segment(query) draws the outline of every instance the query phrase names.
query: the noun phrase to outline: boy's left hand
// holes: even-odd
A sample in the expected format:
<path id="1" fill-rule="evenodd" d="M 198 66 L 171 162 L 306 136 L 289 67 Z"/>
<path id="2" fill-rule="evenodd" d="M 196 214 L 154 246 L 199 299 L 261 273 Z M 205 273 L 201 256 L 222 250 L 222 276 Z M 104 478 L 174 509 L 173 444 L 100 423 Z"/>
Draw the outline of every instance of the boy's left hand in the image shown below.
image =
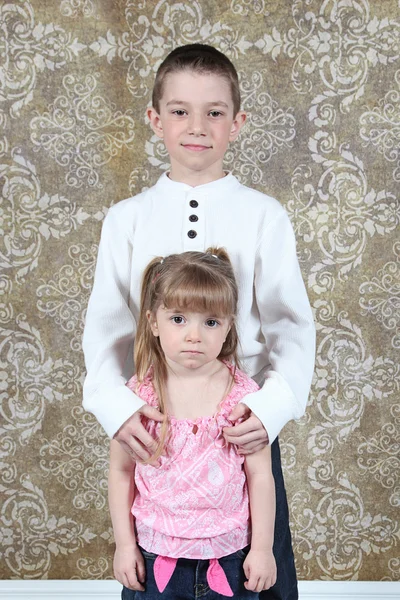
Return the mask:
<path id="1" fill-rule="evenodd" d="M 239 402 L 229 416 L 229 420 L 234 422 L 240 419 L 244 419 L 242 423 L 229 427 L 223 428 L 223 434 L 226 442 L 234 444 L 238 446 L 238 452 L 244 455 L 256 452 L 264 448 L 269 442 L 268 434 L 262 423 L 245 404 Z"/>
<path id="2" fill-rule="evenodd" d="M 277 573 L 275 558 L 272 551 L 250 550 L 243 564 L 243 567 L 245 575 L 248 580 L 244 584 L 245 588 L 250 591 L 257 592 L 268 589 L 276 583 Z"/>

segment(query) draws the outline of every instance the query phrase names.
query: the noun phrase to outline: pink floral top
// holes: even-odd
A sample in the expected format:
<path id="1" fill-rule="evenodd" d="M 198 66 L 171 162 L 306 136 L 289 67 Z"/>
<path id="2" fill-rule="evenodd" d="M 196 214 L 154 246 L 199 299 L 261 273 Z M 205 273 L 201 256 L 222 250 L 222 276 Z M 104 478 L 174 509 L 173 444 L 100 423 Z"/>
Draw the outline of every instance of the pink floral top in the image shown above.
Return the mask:
<path id="1" fill-rule="evenodd" d="M 170 418 L 167 455 L 161 457 L 161 466 L 157 468 L 137 463 L 135 470 L 136 492 L 131 512 L 135 517 L 138 543 L 147 551 L 160 555 L 175 558 L 183 557 L 197 559 L 220 558 L 241 549 L 250 543 L 249 501 L 243 464 L 244 458 L 238 455 L 234 446 L 226 443 L 222 435 L 222 427 L 233 425 L 227 418 L 236 404 L 246 395 L 258 389 L 257 383 L 236 368 L 233 387 L 221 404 L 218 413 L 211 417 L 202 417 L 194 420 Z M 138 390 L 135 376 L 126 384 L 151 406 L 157 406 L 157 399 L 154 392 L 150 372 Z M 161 424 L 149 420 L 145 426 L 151 435 L 158 436 Z M 227 365 L 233 372 L 233 366 Z"/>

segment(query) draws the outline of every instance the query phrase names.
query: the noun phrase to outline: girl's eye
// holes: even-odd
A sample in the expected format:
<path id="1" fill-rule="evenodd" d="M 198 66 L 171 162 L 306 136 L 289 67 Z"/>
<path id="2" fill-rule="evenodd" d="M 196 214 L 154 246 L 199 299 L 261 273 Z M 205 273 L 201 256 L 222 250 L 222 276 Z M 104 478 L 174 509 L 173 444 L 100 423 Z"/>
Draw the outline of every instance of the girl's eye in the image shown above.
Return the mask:
<path id="1" fill-rule="evenodd" d="M 214 319 L 208 319 L 206 322 L 207 326 L 211 328 L 216 328 L 214 327 L 218 326 L 218 321 L 217 321 Z"/>
<path id="2" fill-rule="evenodd" d="M 184 322 L 184 318 L 181 316 L 174 316 L 173 318 L 172 316 L 172 321 L 177 324 L 182 324 Z"/>

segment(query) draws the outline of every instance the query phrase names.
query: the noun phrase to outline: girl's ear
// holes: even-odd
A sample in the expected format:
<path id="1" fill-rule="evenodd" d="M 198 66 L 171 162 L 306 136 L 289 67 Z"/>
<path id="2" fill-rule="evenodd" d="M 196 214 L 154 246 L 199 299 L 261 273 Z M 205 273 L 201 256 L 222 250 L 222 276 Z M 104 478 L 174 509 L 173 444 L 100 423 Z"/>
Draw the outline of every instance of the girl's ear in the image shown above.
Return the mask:
<path id="1" fill-rule="evenodd" d="M 224 344 L 226 340 L 228 335 L 231 330 L 233 322 L 231 321 L 229 326 L 226 332 L 225 338 L 224 340 Z"/>
<path id="2" fill-rule="evenodd" d="M 146 316 L 152 332 L 154 336 L 158 337 L 159 335 L 157 322 L 155 318 L 155 315 L 149 310 L 146 311 Z"/>
<path id="3" fill-rule="evenodd" d="M 150 122 L 150 125 L 153 131 L 158 137 L 162 139 L 163 137 L 163 129 L 161 120 L 160 116 L 153 106 L 146 109 L 146 114 Z"/>

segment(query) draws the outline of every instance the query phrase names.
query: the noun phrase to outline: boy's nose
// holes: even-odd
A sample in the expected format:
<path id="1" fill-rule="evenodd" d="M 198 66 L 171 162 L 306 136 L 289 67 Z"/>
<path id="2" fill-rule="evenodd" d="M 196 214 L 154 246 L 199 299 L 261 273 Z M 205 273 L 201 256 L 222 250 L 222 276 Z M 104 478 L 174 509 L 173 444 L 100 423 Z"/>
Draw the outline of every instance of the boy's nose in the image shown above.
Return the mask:
<path id="1" fill-rule="evenodd" d="M 196 136 L 205 135 L 205 126 L 203 118 L 199 115 L 192 115 L 188 122 L 188 133 Z"/>

